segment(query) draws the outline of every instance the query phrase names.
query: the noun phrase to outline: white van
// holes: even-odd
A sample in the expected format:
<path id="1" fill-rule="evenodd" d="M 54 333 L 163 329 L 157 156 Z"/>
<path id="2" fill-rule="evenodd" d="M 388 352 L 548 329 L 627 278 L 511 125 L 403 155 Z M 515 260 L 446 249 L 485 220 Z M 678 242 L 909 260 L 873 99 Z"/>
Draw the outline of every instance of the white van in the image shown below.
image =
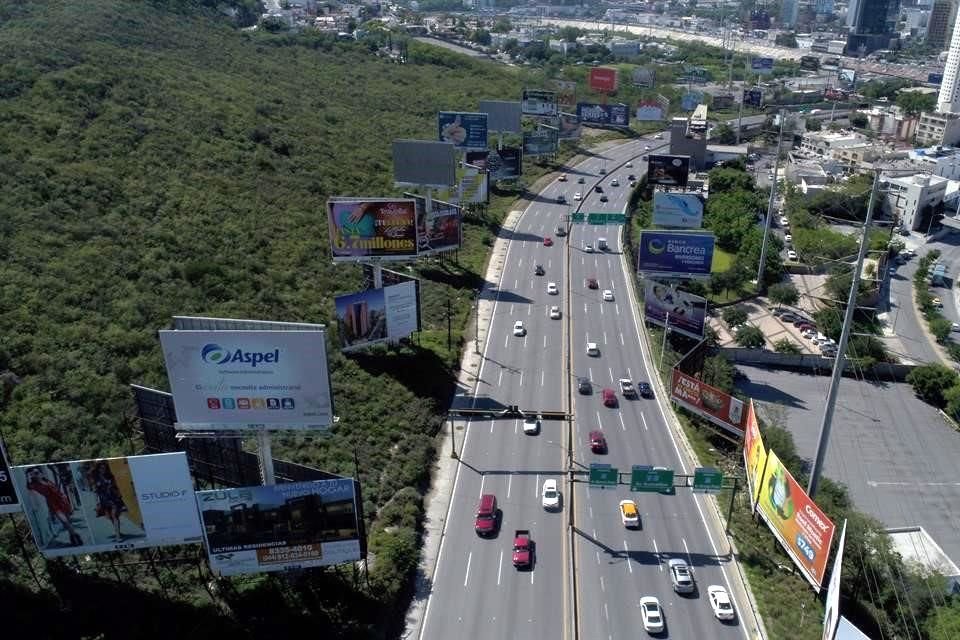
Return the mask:
<path id="1" fill-rule="evenodd" d="M 608 246 L 607 239 L 603 237 L 599 237 L 597 241 L 597 249 L 603 251 L 608 250 Z"/>
<path id="2" fill-rule="evenodd" d="M 596 343 L 592 342 L 588 342 L 586 346 L 586 351 L 588 356 L 596 357 L 600 355 L 599 349 Z"/>

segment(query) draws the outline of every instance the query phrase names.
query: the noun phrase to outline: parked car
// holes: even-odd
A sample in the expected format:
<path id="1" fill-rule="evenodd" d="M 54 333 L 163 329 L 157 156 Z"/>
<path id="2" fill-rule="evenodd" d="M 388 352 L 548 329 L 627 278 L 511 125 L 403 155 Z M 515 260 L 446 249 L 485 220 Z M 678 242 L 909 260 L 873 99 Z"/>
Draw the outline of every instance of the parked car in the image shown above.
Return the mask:
<path id="1" fill-rule="evenodd" d="M 798 259 L 798 255 L 796 251 L 791 249 L 792 250 L 788 250 L 787 255 L 788 259 L 793 261 L 797 261 Z"/>
<path id="2" fill-rule="evenodd" d="M 605 453 L 607 450 L 607 443 L 604 435 L 601 430 L 594 430 L 589 433 L 589 439 L 591 451 L 595 453 Z"/>
<path id="3" fill-rule="evenodd" d="M 779 221 L 780 225 L 785 227 L 789 226 L 789 219 L 785 216 L 780 216 Z"/>

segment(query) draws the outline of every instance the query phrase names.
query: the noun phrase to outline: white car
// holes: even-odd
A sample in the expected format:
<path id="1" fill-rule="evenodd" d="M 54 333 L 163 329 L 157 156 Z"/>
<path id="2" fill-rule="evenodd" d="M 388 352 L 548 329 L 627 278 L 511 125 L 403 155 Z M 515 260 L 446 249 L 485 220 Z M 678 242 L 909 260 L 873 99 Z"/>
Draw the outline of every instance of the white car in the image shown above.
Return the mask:
<path id="1" fill-rule="evenodd" d="M 640 606 L 643 625 L 644 629 L 649 633 L 658 633 L 663 631 L 664 625 L 663 613 L 657 598 L 650 596 L 645 596 L 640 599 Z"/>
<path id="2" fill-rule="evenodd" d="M 780 225 L 785 227 L 789 226 L 789 219 L 785 216 L 780 216 L 779 221 Z"/>
<path id="3" fill-rule="evenodd" d="M 793 260 L 794 261 L 798 260 L 798 255 L 796 251 L 791 249 L 792 250 L 788 250 L 787 255 L 789 260 Z"/>
<path id="4" fill-rule="evenodd" d="M 587 253 L 593 253 L 594 249 L 591 243 L 586 243 L 584 246 L 584 251 Z"/>
<path id="5" fill-rule="evenodd" d="M 547 285 L 547 293 L 551 295 L 558 295 L 558 288 L 556 283 L 554 282 L 549 282 Z"/>
<path id="6" fill-rule="evenodd" d="M 715 617 L 720 620 L 732 620 L 735 616 L 735 611 L 725 588 L 719 585 L 712 585 L 707 588 L 709 601 Z"/>
<path id="7" fill-rule="evenodd" d="M 632 168 L 633 166 L 633 165 L 632 161 L 627 161 L 625 165 L 626 168 Z"/>
<path id="8" fill-rule="evenodd" d="M 649 145 L 645 145 L 644 148 L 645 151 L 649 151 L 650 150 L 650 146 Z"/>
<path id="9" fill-rule="evenodd" d="M 788 233 L 789 234 L 785 234 L 784 239 L 787 243 L 792 243 L 792 235 Z"/>
<path id="10" fill-rule="evenodd" d="M 523 429 L 523 433 L 530 435 L 534 435 L 538 433 L 540 428 L 540 421 L 538 417 L 534 416 L 528 416 L 524 418 Z"/>
<path id="11" fill-rule="evenodd" d="M 619 182 L 617 178 L 613 178 L 610 183 L 610 186 L 614 187 L 618 187 L 619 186 Z"/>
<path id="12" fill-rule="evenodd" d="M 554 305 L 550 307 L 549 313 L 550 319 L 561 319 L 561 312 L 559 306 Z"/>
<path id="13" fill-rule="evenodd" d="M 602 294 L 602 297 L 604 301 L 612 301 L 614 300 L 614 296 L 612 291 L 610 290 L 604 290 Z"/>
<path id="14" fill-rule="evenodd" d="M 574 196 L 574 200 L 577 201 L 581 201 L 582 199 L 582 193 L 580 192 L 575 192 Z"/>
<path id="15" fill-rule="evenodd" d="M 600 353 L 599 349 L 596 343 L 592 342 L 588 342 L 586 347 L 586 351 L 588 356 L 599 357 Z"/>
<path id="16" fill-rule="evenodd" d="M 640 519 L 639 512 L 636 503 L 632 500 L 626 499 L 619 502 L 619 509 L 623 526 L 629 528 L 639 527 Z"/>
<path id="17" fill-rule="evenodd" d="M 513 336 L 523 336 L 526 334 L 526 330 L 524 326 L 522 321 L 519 320 L 515 322 L 513 329 Z"/>
<path id="18" fill-rule="evenodd" d="M 663 134 L 661 133 L 657 133 L 654 137 L 654 139 L 658 140 L 662 140 L 663 138 Z"/>
<path id="19" fill-rule="evenodd" d="M 543 485 L 542 498 L 542 505 L 545 510 L 553 510 L 559 508 L 560 496 L 557 486 L 557 481 L 554 479 L 546 479 Z"/>

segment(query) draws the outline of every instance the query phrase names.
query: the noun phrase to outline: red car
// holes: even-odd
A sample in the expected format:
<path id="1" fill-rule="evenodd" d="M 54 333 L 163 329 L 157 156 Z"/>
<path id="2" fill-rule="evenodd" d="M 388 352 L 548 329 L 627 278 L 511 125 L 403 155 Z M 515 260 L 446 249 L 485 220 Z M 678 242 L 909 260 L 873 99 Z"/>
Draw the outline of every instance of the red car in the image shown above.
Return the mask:
<path id="1" fill-rule="evenodd" d="M 589 433 L 589 438 L 591 451 L 597 453 L 604 453 L 607 449 L 607 444 L 603 432 L 599 430 L 594 430 Z"/>
<path id="2" fill-rule="evenodd" d="M 543 241 L 543 245 L 548 247 L 553 245 L 553 240 L 549 237 L 544 237 Z"/>
<path id="3" fill-rule="evenodd" d="M 598 283 L 596 279 L 597 278 L 588 278 L 586 281 L 586 286 L 590 289 L 598 289 Z"/>
<path id="4" fill-rule="evenodd" d="M 602 400 L 604 405 L 608 407 L 616 407 L 618 402 L 614 390 L 609 388 L 604 388 L 602 391 Z"/>

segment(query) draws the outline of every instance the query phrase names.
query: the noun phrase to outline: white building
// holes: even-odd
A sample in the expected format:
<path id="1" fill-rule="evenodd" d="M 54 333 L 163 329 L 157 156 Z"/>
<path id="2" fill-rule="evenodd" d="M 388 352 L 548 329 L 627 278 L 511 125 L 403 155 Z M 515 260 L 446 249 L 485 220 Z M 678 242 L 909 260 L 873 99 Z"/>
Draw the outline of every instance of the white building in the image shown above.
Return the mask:
<path id="1" fill-rule="evenodd" d="M 917 125 L 916 144 L 923 146 L 954 145 L 960 143 L 960 114 L 936 112 L 923 112 Z"/>
<path id="2" fill-rule="evenodd" d="M 957 19 L 954 28 L 952 38 L 949 45 L 948 54 L 943 73 L 943 77 L 936 111 L 943 113 L 960 113 L 960 19 Z"/>
<path id="3" fill-rule="evenodd" d="M 917 166 L 920 171 L 952 180 L 960 180 L 960 148 L 937 146 L 939 147 L 921 148 L 911 150 L 908 155 L 911 162 Z"/>
<path id="4" fill-rule="evenodd" d="M 943 203 L 949 179 L 929 174 L 916 174 L 911 176 L 895 177 L 881 176 L 881 180 L 887 182 L 886 199 L 888 210 L 900 226 L 914 231 L 921 230 L 923 224 L 929 223 L 929 216 Z"/>
<path id="5" fill-rule="evenodd" d="M 806 132 L 801 139 L 800 150 L 809 157 L 822 158 L 831 158 L 852 164 L 873 160 L 878 154 L 874 146 L 866 136 L 853 132 L 820 132 Z"/>
<path id="6" fill-rule="evenodd" d="M 867 117 L 868 128 L 883 136 L 905 141 L 913 139 L 917 129 L 919 119 L 915 116 L 906 114 L 898 106 L 881 107 L 876 106 L 868 110 L 858 111 Z"/>

